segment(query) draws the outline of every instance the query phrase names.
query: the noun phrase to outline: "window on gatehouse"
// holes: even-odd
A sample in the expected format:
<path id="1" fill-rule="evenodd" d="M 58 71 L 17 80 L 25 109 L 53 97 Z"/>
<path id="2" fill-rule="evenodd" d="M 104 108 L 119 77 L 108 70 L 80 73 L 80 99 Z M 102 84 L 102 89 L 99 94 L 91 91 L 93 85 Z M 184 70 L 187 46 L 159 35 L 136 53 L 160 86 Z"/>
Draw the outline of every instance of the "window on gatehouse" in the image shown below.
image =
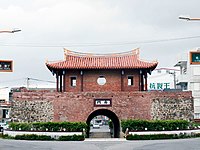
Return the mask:
<path id="1" fill-rule="evenodd" d="M 76 77 L 71 77 L 71 85 L 72 87 L 76 87 L 76 86 L 77 82 L 76 84 L 77 80 Z"/>
<path id="2" fill-rule="evenodd" d="M 106 83 L 106 78 L 102 75 L 101 74 L 97 80 L 97 83 L 100 85 L 105 85 Z"/>
<path id="3" fill-rule="evenodd" d="M 128 86 L 132 86 L 134 84 L 133 80 L 133 76 L 128 76 Z"/>

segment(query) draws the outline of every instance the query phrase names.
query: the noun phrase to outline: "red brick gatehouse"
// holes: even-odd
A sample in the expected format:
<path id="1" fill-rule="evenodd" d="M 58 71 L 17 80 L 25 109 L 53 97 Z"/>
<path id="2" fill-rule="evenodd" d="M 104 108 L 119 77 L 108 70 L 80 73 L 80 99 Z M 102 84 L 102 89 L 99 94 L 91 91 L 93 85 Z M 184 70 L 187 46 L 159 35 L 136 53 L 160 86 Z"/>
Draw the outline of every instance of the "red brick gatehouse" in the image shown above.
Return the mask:
<path id="1" fill-rule="evenodd" d="M 144 61 L 139 58 L 139 48 L 134 50 L 122 53 L 117 53 L 104 55 L 96 54 L 79 53 L 67 50 L 65 50 L 65 60 L 58 62 L 47 62 L 46 64 L 48 68 L 52 73 L 56 75 L 57 83 L 57 91 L 62 92 L 82 92 L 99 91 L 103 92 L 104 91 L 147 91 L 147 73 L 151 73 L 156 67 L 158 63 L 156 62 L 150 62 Z"/>
<path id="2" fill-rule="evenodd" d="M 139 48 L 128 52 L 117 53 L 102 55 L 98 54 L 80 53 L 67 50 L 64 51 L 65 58 L 63 61 L 51 62 L 46 62 L 47 67 L 56 78 L 57 91 L 36 91 L 24 90 L 20 92 L 14 92 L 13 95 L 14 103 L 12 111 L 12 117 L 17 119 L 22 122 L 43 121 L 83 121 L 89 123 L 95 116 L 104 115 L 112 120 L 114 127 L 114 137 L 119 137 L 120 133 L 120 121 L 123 119 L 180 119 L 192 119 L 193 113 L 193 100 L 190 92 L 175 92 L 153 91 L 147 91 L 147 74 L 152 72 L 157 66 L 158 62 L 154 61 L 152 62 L 141 60 L 139 57 Z"/>

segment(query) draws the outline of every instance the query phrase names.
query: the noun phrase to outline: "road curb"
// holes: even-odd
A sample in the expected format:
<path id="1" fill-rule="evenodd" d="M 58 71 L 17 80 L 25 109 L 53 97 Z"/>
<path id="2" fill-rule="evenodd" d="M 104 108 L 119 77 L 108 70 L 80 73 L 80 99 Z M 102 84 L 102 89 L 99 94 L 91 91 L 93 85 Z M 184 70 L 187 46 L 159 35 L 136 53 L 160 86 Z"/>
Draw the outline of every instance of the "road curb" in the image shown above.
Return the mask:
<path id="1" fill-rule="evenodd" d="M 115 142 L 116 140 L 116 142 L 123 141 L 128 141 L 124 138 L 86 138 L 85 140 L 86 142 L 91 141 L 95 141 L 96 142 L 101 141 L 99 142 L 106 141 L 111 141 Z"/>

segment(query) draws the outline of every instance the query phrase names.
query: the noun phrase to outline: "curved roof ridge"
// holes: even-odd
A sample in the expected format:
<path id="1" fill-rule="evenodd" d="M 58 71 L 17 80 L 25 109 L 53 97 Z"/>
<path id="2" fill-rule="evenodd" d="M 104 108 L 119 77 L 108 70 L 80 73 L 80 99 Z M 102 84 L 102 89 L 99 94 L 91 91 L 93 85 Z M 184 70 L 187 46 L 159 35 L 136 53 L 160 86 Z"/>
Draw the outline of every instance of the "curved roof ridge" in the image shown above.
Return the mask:
<path id="1" fill-rule="evenodd" d="M 75 52 L 65 49 L 64 56 L 65 54 L 65 60 L 60 62 L 50 63 L 47 62 L 46 64 L 49 69 L 135 69 L 144 68 L 148 69 L 153 70 L 155 69 L 158 63 L 157 61 L 151 62 L 153 61 L 143 61 L 143 60 L 139 58 L 139 50 L 138 48 L 131 51 L 119 53 L 114 53 L 105 55 L 99 54 L 101 55 L 96 55 L 89 53 L 83 53 Z"/>
<path id="2" fill-rule="evenodd" d="M 72 56 L 87 57 L 101 57 L 108 56 L 112 57 L 123 56 L 130 55 L 128 56 L 133 55 L 139 55 L 139 48 L 136 48 L 130 51 L 121 52 L 117 53 L 110 53 L 102 54 L 104 53 L 100 54 L 102 53 L 86 53 L 80 52 L 69 50 L 65 48 L 64 49 L 64 55 L 67 56 Z"/>
<path id="3" fill-rule="evenodd" d="M 138 60 L 143 62 L 150 63 L 158 63 L 158 61 L 156 60 L 149 60 L 138 58 Z"/>

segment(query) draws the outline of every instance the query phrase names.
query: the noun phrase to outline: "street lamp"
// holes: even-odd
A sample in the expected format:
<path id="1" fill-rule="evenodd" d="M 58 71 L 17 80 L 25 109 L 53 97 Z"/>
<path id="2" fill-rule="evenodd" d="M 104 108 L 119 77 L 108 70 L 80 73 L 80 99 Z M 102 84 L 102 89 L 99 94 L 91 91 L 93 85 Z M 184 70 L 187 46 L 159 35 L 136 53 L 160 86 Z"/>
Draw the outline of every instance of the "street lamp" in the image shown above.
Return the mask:
<path id="1" fill-rule="evenodd" d="M 13 70 L 13 61 L 11 60 L 0 60 L 0 72 L 12 72 Z M 12 30 L 0 30 L 0 33 L 12 33 L 18 32 L 22 31 L 18 29 L 14 29 Z"/>
<path id="2" fill-rule="evenodd" d="M 200 18 L 193 18 L 186 16 L 179 16 L 179 20 L 180 19 L 188 21 L 200 21 Z"/>
<path id="3" fill-rule="evenodd" d="M 22 30 L 18 29 L 14 29 L 12 30 L 0 30 L 0 33 L 11 33 L 20 32 Z"/>

